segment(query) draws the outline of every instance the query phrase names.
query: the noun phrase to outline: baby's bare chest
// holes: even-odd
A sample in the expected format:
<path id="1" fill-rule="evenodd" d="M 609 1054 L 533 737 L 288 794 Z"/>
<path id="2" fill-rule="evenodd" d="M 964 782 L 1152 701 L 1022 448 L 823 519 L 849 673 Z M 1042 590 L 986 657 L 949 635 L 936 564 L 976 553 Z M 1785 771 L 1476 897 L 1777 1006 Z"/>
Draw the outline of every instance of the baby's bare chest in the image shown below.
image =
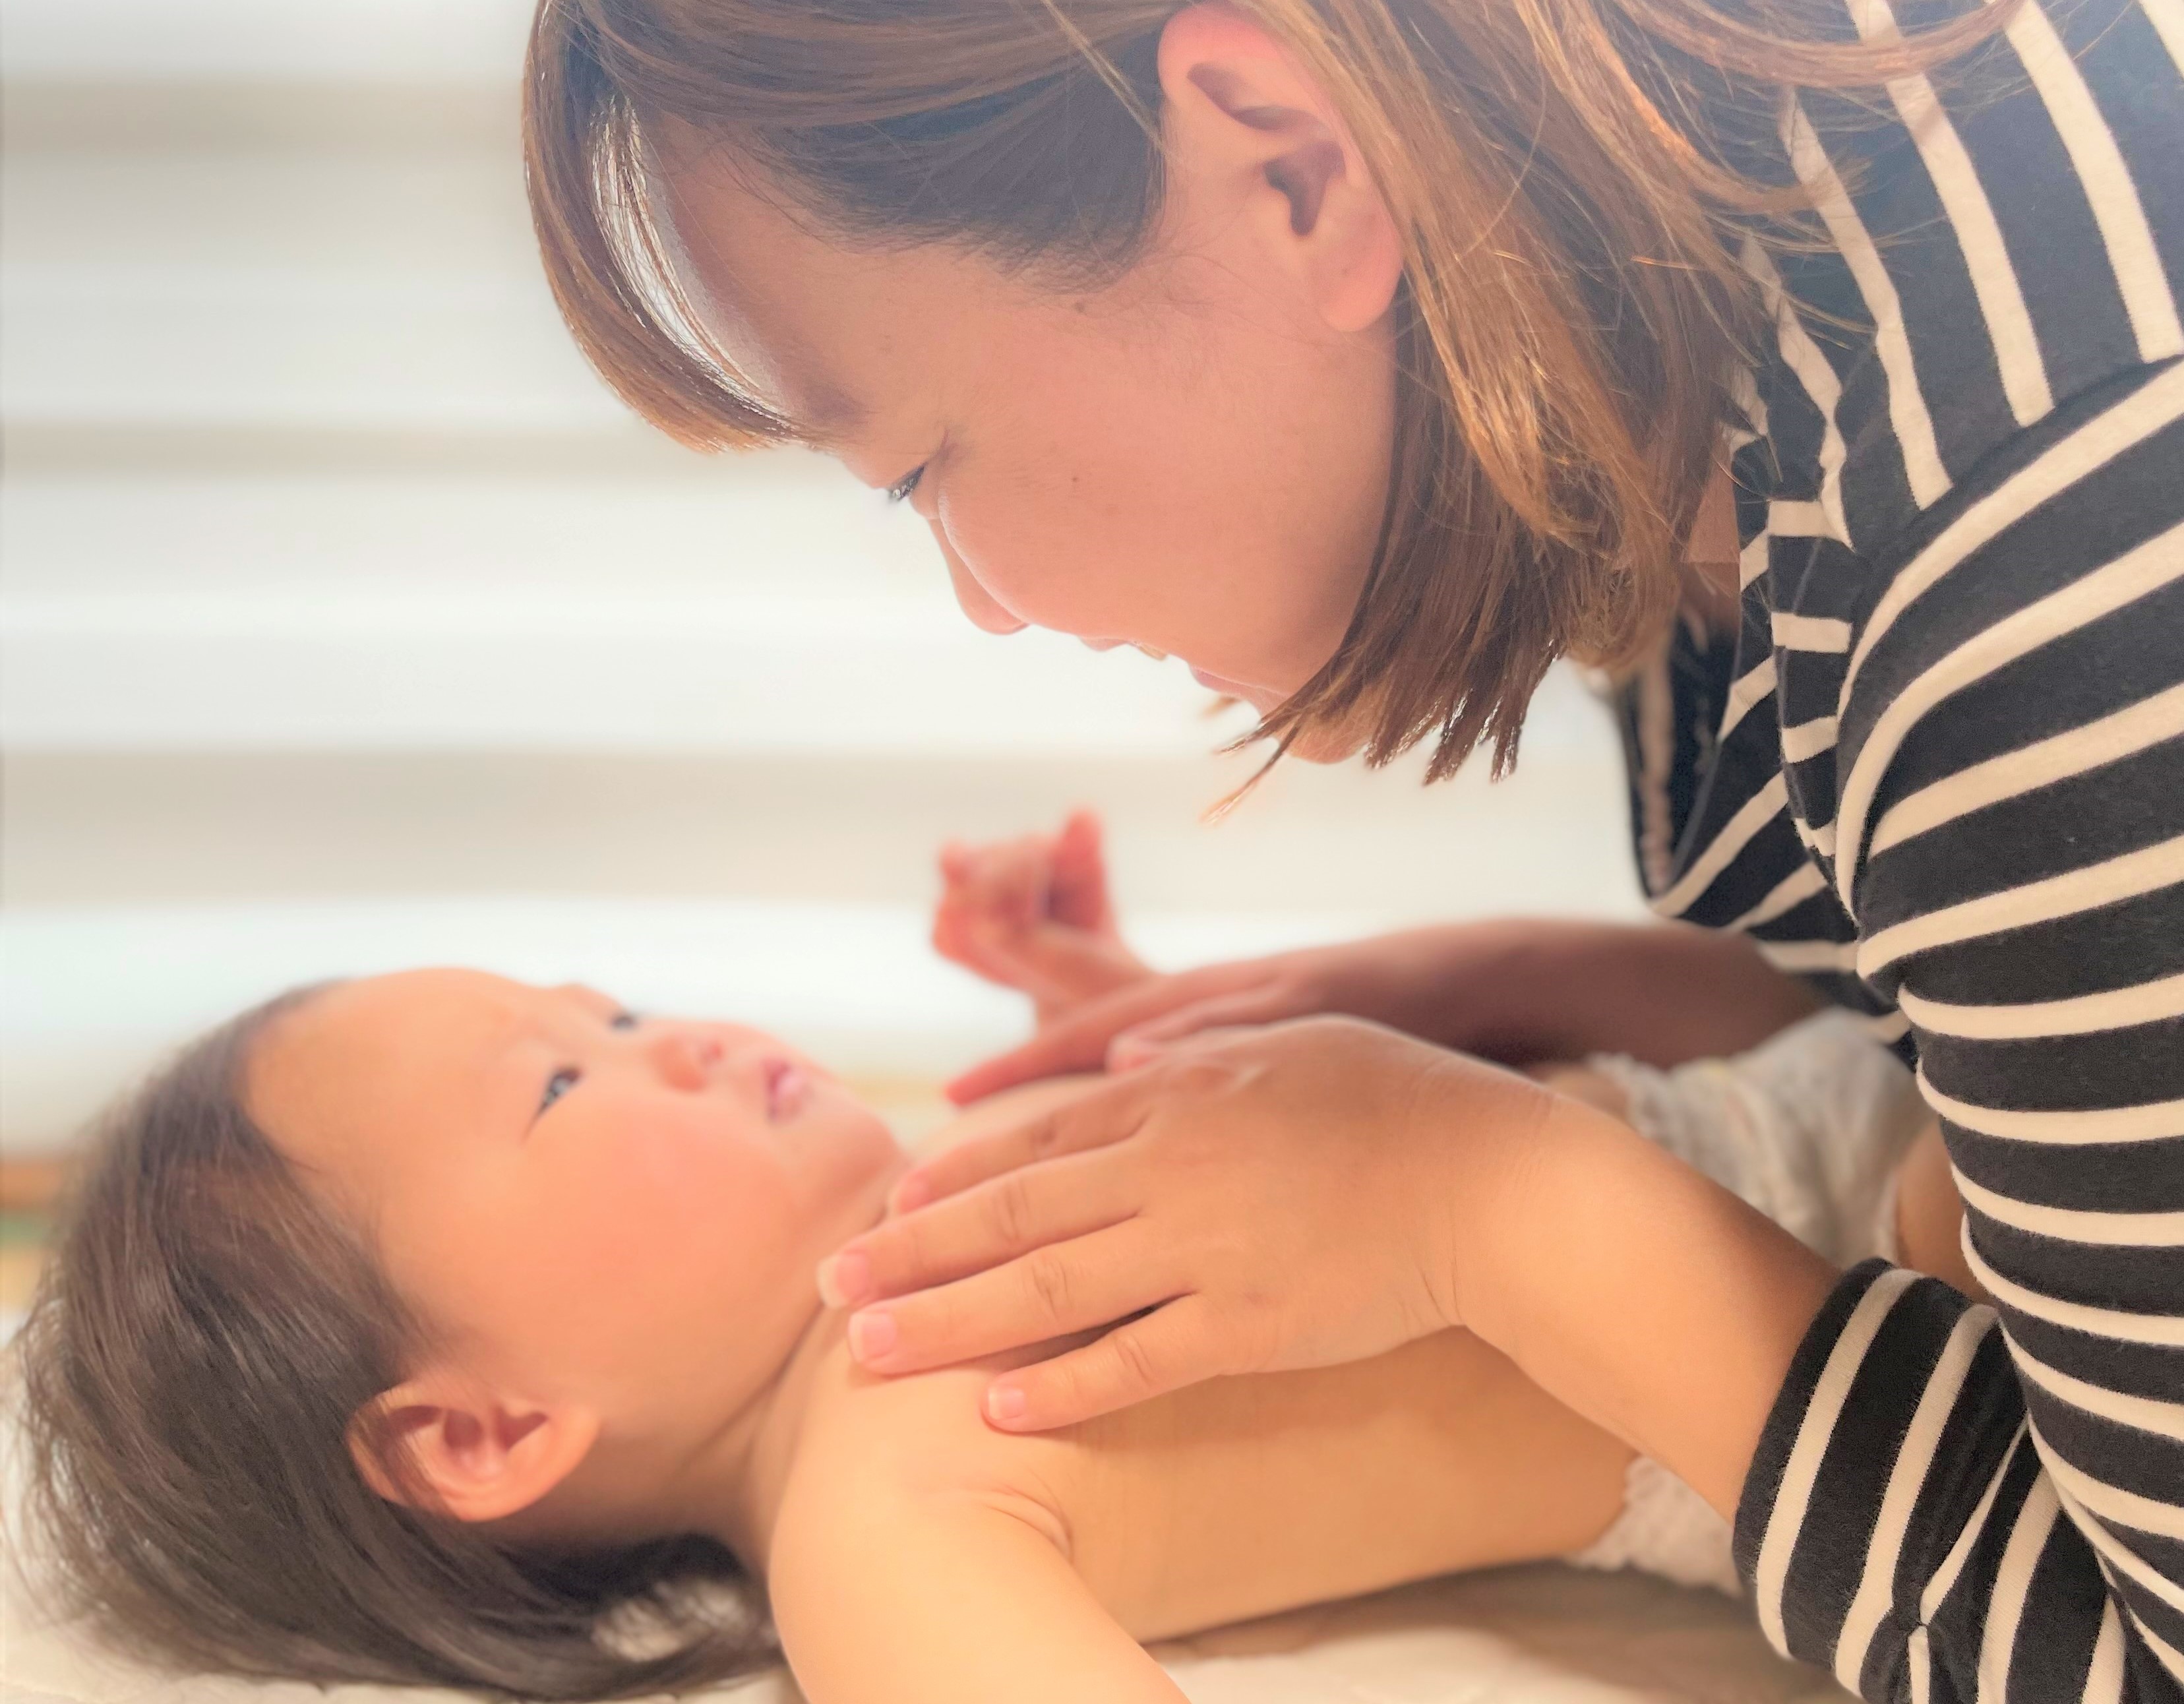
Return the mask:
<path id="1" fill-rule="evenodd" d="M 1078 1570 L 1119 1622 L 1142 1640 L 1178 1634 L 1522 1556 L 1545 1486 L 1531 1483 L 1525 1463 L 1569 1455 L 1530 1445 L 1574 1420 L 1500 1357 L 1466 1334 L 1453 1334 L 1346 1367 L 1217 1381 L 1088 1428 L 1067 1512 Z"/>
<path id="2" fill-rule="evenodd" d="M 1123 1628 L 1142 1640 L 1177 1634 L 1530 1555 L 1540 1499 L 1558 1494 L 1548 1475 L 1568 1473 L 1580 1423 L 1468 1334 L 1446 1334 L 1368 1362 L 1328 1369 L 1217 1380 L 1067 1431 L 1024 1438 L 996 1433 L 978 1414 L 978 1399 L 994 1369 L 962 1369 L 901 1381 L 883 1390 L 848 1388 L 814 1406 L 815 1446 L 837 1462 L 887 1461 L 890 1477 L 1006 1506 L 1061 1544 L 1087 1588 Z M 1618 1479 L 1625 1451 L 1602 1439 L 1600 1473 Z"/>

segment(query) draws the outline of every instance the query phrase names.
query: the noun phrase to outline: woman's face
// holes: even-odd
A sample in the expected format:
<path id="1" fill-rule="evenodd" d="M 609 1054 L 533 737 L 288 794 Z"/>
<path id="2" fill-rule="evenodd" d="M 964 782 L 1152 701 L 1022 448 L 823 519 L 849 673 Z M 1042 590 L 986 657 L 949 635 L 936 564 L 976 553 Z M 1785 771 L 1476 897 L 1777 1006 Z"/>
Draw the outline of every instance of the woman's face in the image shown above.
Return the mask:
<path id="1" fill-rule="evenodd" d="M 480 1377 L 538 1399 L 583 1401 L 631 1437 L 676 1438 L 736 1412 L 777 1372 L 819 1306 L 811 1275 L 822 1256 L 878 1217 L 900 1155 L 883 1121 L 808 1061 L 762 1033 L 735 1025 L 634 1016 L 584 988 L 537 988 L 469 970 L 426 970 L 337 984 L 277 1022 L 253 1052 L 248 1100 L 262 1128 L 367 1237 L 395 1287 Z"/>
<path id="2" fill-rule="evenodd" d="M 1355 330 L 1329 323 L 1324 278 L 1284 252 L 1288 205 L 1258 177 L 1173 170 L 1160 229 L 1148 255 L 1106 287 L 1064 292 L 939 245 L 877 252 L 822 238 L 695 144 L 669 180 L 671 212 L 713 338 L 760 395 L 872 487 L 900 491 L 931 526 L 965 614 L 996 634 L 1032 625 L 1076 636 L 1098 649 L 1129 643 L 1184 658 L 1204 684 L 1268 710 L 1305 683 L 1332 654 L 1347 626 L 1372 558 L 1388 488 L 1395 407 L 1393 334 L 1384 310 Z"/>

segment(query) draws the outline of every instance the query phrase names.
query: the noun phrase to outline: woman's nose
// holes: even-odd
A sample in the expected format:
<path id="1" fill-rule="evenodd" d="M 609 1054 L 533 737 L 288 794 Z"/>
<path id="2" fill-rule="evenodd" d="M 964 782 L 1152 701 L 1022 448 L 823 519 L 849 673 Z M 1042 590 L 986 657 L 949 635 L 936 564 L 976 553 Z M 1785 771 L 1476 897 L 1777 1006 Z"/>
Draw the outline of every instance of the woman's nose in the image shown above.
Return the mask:
<path id="1" fill-rule="evenodd" d="M 973 625 L 988 632 L 1002 636 L 1021 631 L 1028 625 L 1002 605 L 981 585 L 951 547 L 937 521 L 933 525 L 934 535 L 945 560 L 955 594 L 961 608 Z"/>
<path id="2" fill-rule="evenodd" d="M 652 1060 L 664 1083 L 679 1090 L 695 1092 L 709 1086 L 716 1073 L 724 1052 L 720 1042 L 708 1036 L 677 1029 L 655 1038 L 651 1045 Z"/>

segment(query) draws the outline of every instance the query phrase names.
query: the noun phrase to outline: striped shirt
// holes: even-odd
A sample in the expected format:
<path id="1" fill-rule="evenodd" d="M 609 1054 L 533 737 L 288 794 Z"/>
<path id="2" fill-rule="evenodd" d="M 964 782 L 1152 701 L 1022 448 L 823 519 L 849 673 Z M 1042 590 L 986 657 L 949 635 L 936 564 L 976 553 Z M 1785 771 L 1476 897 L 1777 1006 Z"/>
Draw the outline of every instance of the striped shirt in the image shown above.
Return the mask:
<path id="1" fill-rule="evenodd" d="M 1741 399 L 1752 431 L 1732 446 L 1743 549 L 1741 630 L 1682 632 L 1620 694 L 1641 870 L 1662 915 L 1748 933 L 1778 966 L 1812 977 L 1911 1062 L 1941 1122 L 1965 1210 L 1965 1256 L 1997 1306 L 1875 1261 L 1847 1274 L 1811 1328 L 1766 1426 L 1736 1517 L 1736 1553 L 1769 1637 L 1871 1700 L 1908 1701 L 2184 1700 L 2184 0 L 2033 0 L 1957 74 L 1900 79 L 1878 103 L 1808 92 L 1786 112 L 1773 165 L 1808 187 L 1829 240 L 1801 251 L 1747 248 L 1775 328 Z M 1844 35 L 1927 27 L 1964 0 L 1847 1 Z"/>

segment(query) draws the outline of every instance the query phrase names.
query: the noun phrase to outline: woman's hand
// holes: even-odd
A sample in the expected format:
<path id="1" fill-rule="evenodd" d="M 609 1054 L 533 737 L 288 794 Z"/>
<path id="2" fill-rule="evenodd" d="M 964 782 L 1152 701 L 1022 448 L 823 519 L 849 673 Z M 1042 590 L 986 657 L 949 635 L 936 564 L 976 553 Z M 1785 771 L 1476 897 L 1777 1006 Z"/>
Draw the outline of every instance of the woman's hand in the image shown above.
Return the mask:
<path id="1" fill-rule="evenodd" d="M 1040 1429 L 1078 1422 L 1213 1375 L 1306 1367 L 1365 1357 L 1457 1323 L 1457 1226 L 1494 1177 L 1517 1161 L 1556 1098 L 1535 1083 L 1370 1024 L 1321 1018 L 1195 1038 L 1058 1111 L 938 1155 L 897 1184 L 896 1217 L 850 1244 L 822 1269 L 821 1289 L 832 1304 L 860 1308 L 849 1324 L 852 1352 L 872 1370 L 896 1374 L 958 1362 L 1124 1322 L 1095 1342 L 996 1379 L 986 1399 L 989 1418 L 1009 1429 Z"/>
<path id="2" fill-rule="evenodd" d="M 1141 983 L 1154 975 L 1122 939 L 1109 893 L 1099 818 L 1080 810 L 1068 817 L 1059 832 L 973 846 L 951 842 L 939 857 L 944 888 L 935 911 L 932 939 L 941 955 L 993 982 L 1023 992 L 1033 1000 L 1042 1027 L 1084 1002 Z"/>
<path id="3" fill-rule="evenodd" d="M 972 1068 L 947 1086 L 959 1105 L 1050 1074 L 1131 1066 L 1150 1050 L 1204 1030 L 1339 1012 L 1385 1025 L 1443 1047 L 1512 1064 L 1618 1051 L 1660 1066 L 1743 1051 L 1818 1007 L 1814 993 L 1769 965 L 1746 938 L 1673 925 L 1626 925 L 1513 919 L 1432 927 L 1166 975 L 1147 974 L 1055 1014 L 1028 1042 Z"/>
<path id="4" fill-rule="evenodd" d="M 1150 973 L 1054 1016 L 1030 1040 L 967 1072 L 946 1087 L 950 1097 L 963 1105 L 1029 1080 L 1067 1072 L 1130 1068 L 1157 1047 L 1209 1029 L 1261 1025 L 1327 1012 L 1364 1018 L 1446 1046 L 1469 1039 L 1464 994 L 1492 983 L 1494 961 L 1506 950 L 1513 926 L 1490 923 L 1429 928 L 1200 967 L 1176 974 Z"/>
<path id="5" fill-rule="evenodd" d="M 1101 1338 L 994 1378 L 984 1399 L 989 1421 L 1017 1432 L 1067 1425 L 1212 1376 L 1326 1364 L 1369 1356 L 1446 1327 L 1470 1328 L 1556 1398 L 1677 1473 L 1725 1515 L 1733 1512 L 1762 1428 L 1799 1345 L 1838 1274 L 1780 1227 L 1609 1115 L 1513 1074 L 1357 1021 L 1317 1018 L 1193 1039 L 1080 1100 L 936 1157 L 897 1184 L 898 1217 L 853 1241 L 821 1269 L 822 1295 L 860 1309 L 849 1323 L 851 1351 L 871 1369 L 893 1374 L 1055 1340 L 1120 1321 Z"/>

